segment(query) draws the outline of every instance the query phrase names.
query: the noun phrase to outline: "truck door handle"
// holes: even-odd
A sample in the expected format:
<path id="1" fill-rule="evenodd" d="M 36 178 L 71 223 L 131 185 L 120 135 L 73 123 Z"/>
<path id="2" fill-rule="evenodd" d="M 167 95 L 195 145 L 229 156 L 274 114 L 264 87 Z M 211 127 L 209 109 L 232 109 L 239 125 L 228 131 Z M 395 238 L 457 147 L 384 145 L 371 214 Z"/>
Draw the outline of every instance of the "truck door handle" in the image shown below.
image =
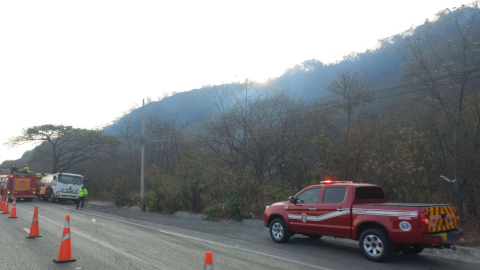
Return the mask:
<path id="1" fill-rule="evenodd" d="M 309 210 L 310 210 L 314 211 L 318 209 L 314 208 L 309 208 Z"/>
<path id="2" fill-rule="evenodd" d="M 337 211 L 345 211 L 350 209 L 344 208 L 337 208 Z"/>

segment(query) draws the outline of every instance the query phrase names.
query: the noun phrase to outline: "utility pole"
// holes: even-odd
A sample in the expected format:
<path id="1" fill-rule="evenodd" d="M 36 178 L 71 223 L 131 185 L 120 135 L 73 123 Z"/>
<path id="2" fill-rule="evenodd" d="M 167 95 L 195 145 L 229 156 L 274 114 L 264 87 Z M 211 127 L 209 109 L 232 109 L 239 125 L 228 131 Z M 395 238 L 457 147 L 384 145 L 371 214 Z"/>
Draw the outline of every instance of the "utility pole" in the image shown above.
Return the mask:
<path id="1" fill-rule="evenodd" d="M 142 202 L 144 199 L 144 191 L 145 185 L 144 176 L 144 172 L 145 152 L 145 127 L 144 125 L 145 111 L 144 109 L 145 103 L 143 98 L 142 113 L 142 129 L 141 148 L 141 198 Z"/>

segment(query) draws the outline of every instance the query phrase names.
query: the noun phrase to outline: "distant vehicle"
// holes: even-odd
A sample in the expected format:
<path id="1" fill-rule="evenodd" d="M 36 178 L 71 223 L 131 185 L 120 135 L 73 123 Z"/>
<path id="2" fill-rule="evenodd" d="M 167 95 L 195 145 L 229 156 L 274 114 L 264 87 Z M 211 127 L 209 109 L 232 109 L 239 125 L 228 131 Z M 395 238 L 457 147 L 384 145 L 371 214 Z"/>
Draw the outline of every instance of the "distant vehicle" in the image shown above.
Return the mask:
<path id="1" fill-rule="evenodd" d="M 0 194 L 8 196 L 9 200 L 13 200 L 14 198 L 21 199 L 27 201 L 31 201 L 36 196 L 37 186 L 37 182 L 36 173 L 32 171 L 28 173 L 20 172 L 16 172 L 15 170 L 11 170 L 11 173 L 7 175 L 7 178 L 3 177 L 0 183 Z"/>
<path id="2" fill-rule="evenodd" d="M 1 173 L 0 176 L 0 192 L 4 187 L 5 186 L 7 179 L 8 181 L 8 174 L 2 175 Z"/>
<path id="3" fill-rule="evenodd" d="M 84 178 L 82 175 L 67 173 L 57 173 L 44 176 L 41 181 L 41 188 L 45 187 L 45 194 L 39 195 L 39 198 L 45 200 L 50 200 L 51 202 L 62 201 L 69 201 L 67 200 L 76 201 L 78 198 L 78 191 L 83 184 Z"/>
<path id="4" fill-rule="evenodd" d="M 286 243 L 293 234 L 303 234 L 312 239 L 318 239 L 324 235 L 357 240 L 362 251 L 366 258 L 373 261 L 384 261 L 393 253 L 400 251 L 406 254 L 415 255 L 421 253 L 424 248 L 454 248 L 453 243 L 463 236 L 463 231 L 458 229 L 458 216 L 456 210 L 452 205 L 444 204 L 398 203 L 388 203 L 381 187 L 369 184 L 354 184 L 350 181 L 335 181 L 327 180 L 318 185 L 308 187 L 291 197 L 289 201 L 281 202 L 266 207 L 264 214 L 264 225 L 269 228 L 271 237 L 276 243 Z"/>

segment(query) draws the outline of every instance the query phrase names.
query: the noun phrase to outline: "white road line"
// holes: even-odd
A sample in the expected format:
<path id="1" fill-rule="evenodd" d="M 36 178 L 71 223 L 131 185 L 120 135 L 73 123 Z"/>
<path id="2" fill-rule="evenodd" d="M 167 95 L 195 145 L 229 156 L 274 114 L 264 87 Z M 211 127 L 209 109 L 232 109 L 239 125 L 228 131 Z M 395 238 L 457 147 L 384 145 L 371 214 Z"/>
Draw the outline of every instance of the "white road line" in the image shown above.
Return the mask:
<path id="1" fill-rule="evenodd" d="M 121 250 L 111 245 L 100 240 L 94 238 L 86 234 L 82 233 L 77 230 L 72 230 L 71 232 L 78 235 L 82 236 L 95 243 L 97 243 L 114 251 L 121 254 L 122 255 L 146 264 L 152 267 L 159 269 L 163 269 L 156 265 L 147 262 L 131 254 Z M 39 219 L 42 221 L 47 221 L 53 224 L 63 228 L 63 224 L 54 221 L 44 216 L 39 214 Z M 18 209 L 20 210 L 28 213 L 33 214 L 33 212 L 30 212 L 26 210 L 19 208 Z M 26 227 L 22 229 L 27 230 Z M 28 229 L 28 233 L 30 233 L 30 230 Z"/>
<path id="2" fill-rule="evenodd" d="M 319 266 L 306 263 L 285 258 L 265 253 L 235 246 L 225 244 L 218 242 L 213 241 L 200 238 L 178 233 L 173 232 L 144 225 L 136 223 L 121 220 L 117 219 L 89 213 L 69 208 L 53 205 L 49 205 L 56 207 L 72 211 L 76 211 L 83 214 L 102 218 L 119 222 L 126 224 L 132 225 L 158 231 L 162 233 L 200 242 L 206 243 L 226 248 L 230 248 L 239 250 L 254 254 L 260 255 L 278 260 L 309 267 L 314 269 L 327 270 L 331 270 L 333 269 L 326 268 Z"/>
<path id="3" fill-rule="evenodd" d="M 26 228 L 23 228 L 23 230 L 27 232 L 29 235 L 30 233 L 30 229 Z"/>

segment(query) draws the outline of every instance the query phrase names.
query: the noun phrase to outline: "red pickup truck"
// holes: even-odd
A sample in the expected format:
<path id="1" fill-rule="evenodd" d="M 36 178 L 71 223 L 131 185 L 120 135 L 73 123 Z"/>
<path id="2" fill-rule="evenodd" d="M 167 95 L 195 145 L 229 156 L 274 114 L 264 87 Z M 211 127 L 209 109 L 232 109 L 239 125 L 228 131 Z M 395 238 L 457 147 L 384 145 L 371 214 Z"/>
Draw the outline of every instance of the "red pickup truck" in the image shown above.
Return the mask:
<path id="1" fill-rule="evenodd" d="M 447 204 L 395 203 L 388 203 L 383 190 L 380 186 L 369 184 L 355 184 L 349 181 L 335 181 L 327 180 L 318 185 L 308 187 L 291 197 L 289 201 L 276 203 L 266 207 L 264 214 L 264 225 L 269 228 L 271 238 L 278 243 L 286 243 L 294 234 L 303 234 L 312 239 L 318 239 L 324 235 L 357 240 L 360 247 L 367 259 L 374 261 L 385 261 L 391 255 L 400 251 L 406 254 L 415 255 L 420 253 L 425 248 L 454 248 L 453 243 L 463 236 L 463 231 L 458 229 L 458 216 L 454 207 Z"/>

